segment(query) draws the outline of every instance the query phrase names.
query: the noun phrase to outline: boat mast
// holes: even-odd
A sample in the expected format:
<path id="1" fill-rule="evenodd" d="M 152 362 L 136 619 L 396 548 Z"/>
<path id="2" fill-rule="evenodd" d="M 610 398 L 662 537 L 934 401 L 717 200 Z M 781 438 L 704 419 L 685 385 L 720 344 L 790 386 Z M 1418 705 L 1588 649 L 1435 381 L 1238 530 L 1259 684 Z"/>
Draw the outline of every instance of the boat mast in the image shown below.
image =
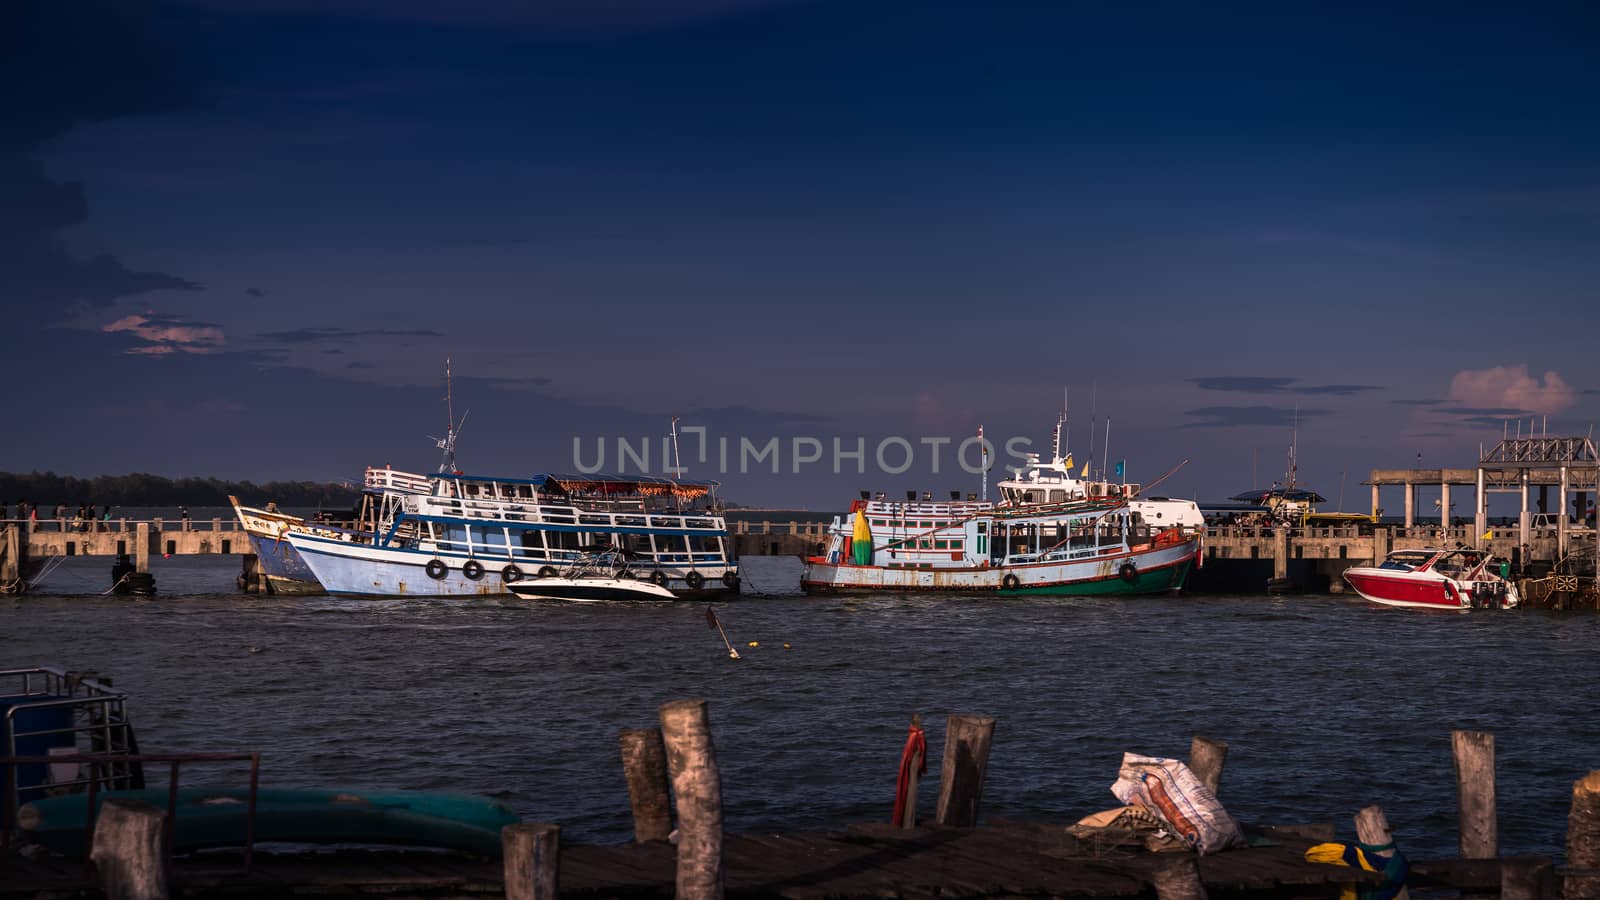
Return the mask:
<path id="1" fill-rule="evenodd" d="M 456 473 L 455 452 L 456 440 L 470 410 L 457 422 L 453 415 L 453 388 L 451 368 L 451 361 L 448 356 L 446 361 L 447 403 L 447 429 L 445 438 L 434 438 L 436 445 L 443 453 L 439 474 Z"/>
<path id="2" fill-rule="evenodd" d="M 671 434 L 673 453 L 673 464 L 671 472 L 672 476 L 682 475 L 681 462 L 679 455 L 678 432 L 677 427 L 678 417 L 674 416 L 671 419 Z M 680 493 L 677 488 L 676 478 L 673 476 L 673 493 L 676 508 L 681 511 L 682 506 Z"/>
<path id="3" fill-rule="evenodd" d="M 987 502 L 987 480 L 988 458 L 988 447 L 984 439 L 984 430 L 981 423 L 978 430 L 978 437 L 980 442 L 981 458 L 981 475 L 980 498 L 981 502 Z"/>

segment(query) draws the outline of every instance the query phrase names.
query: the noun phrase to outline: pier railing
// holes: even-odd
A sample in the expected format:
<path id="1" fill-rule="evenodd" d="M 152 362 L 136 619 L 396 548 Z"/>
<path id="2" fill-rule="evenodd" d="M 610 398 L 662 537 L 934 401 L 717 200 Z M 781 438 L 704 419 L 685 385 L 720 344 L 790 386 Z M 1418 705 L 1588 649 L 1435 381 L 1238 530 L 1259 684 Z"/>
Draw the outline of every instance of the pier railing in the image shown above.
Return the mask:
<path id="1" fill-rule="evenodd" d="M 169 531 L 192 532 L 238 532 L 244 530 L 236 517 L 205 520 L 153 518 L 149 519 L 82 519 L 76 518 L 0 519 L 0 526 L 14 524 L 26 526 L 32 532 L 69 533 L 113 533 L 136 532 L 139 524 L 148 524 L 153 532 Z"/>

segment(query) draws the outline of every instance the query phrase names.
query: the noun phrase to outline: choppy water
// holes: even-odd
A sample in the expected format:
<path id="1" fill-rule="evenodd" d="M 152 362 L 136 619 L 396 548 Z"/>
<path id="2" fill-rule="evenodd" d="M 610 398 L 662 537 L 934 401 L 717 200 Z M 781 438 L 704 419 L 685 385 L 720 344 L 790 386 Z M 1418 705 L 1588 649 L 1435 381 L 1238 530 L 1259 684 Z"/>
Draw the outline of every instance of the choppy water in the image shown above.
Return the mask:
<path id="1" fill-rule="evenodd" d="M 1503 849 L 1560 855 L 1571 782 L 1599 764 L 1600 616 L 1533 612 L 1447 614 L 1379 608 L 1347 597 L 1232 597 L 1115 599 L 809 598 L 794 594 L 799 568 L 793 559 L 746 559 L 746 590 L 772 592 L 717 607 L 745 660 L 731 662 L 699 606 L 530 605 L 515 601 L 360 601 L 205 593 L 230 589 L 237 563 L 174 558 L 155 568 L 164 595 L 150 602 L 97 596 L 109 583 L 105 560 L 74 560 L 37 595 L 0 602 L 0 667 L 45 663 L 111 674 L 125 690 L 146 751 L 261 750 L 266 785 L 455 790 L 504 797 L 529 818 L 562 823 L 573 840 L 626 841 L 632 825 L 615 742 L 619 729 L 654 724 L 658 704 L 689 695 L 709 698 L 730 829 L 832 828 L 888 816 L 900 747 L 911 712 L 923 712 L 936 769 L 946 712 L 999 716 L 983 804 L 984 815 L 1067 822 L 1115 803 L 1108 790 L 1123 751 L 1182 757 L 1196 732 L 1231 743 L 1222 799 L 1239 818 L 1258 822 L 1337 821 L 1343 835 L 1360 806 L 1382 802 L 1404 846 L 1427 856 L 1454 853 L 1455 801 L 1448 732 L 1462 727 L 1496 732 Z M 930 815 L 935 786 L 922 797 Z"/>

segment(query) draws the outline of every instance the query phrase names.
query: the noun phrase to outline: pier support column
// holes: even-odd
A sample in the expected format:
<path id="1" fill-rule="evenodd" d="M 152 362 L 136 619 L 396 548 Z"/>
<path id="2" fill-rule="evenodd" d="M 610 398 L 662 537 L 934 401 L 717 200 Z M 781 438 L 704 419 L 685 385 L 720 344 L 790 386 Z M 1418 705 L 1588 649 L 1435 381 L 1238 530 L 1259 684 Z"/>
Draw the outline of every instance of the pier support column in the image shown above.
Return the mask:
<path id="1" fill-rule="evenodd" d="M 1528 547 L 1530 543 L 1529 478 L 1529 470 L 1523 469 L 1520 474 L 1521 502 L 1519 520 L 1519 546 Z M 1528 564 L 1525 559 L 1524 565 Z"/>
<path id="2" fill-rule="evenodd" d="M 1409 481 L 1404 484 L 1405 496 L 1404 525 L 1408 530 L 1414 527 L 1415 493 L 1415 485 Z"/>
<path id="3" fill-rule="evenodd" d="M 151 537 L 150 522 L 138 522 L 136 528 L 135 551 L 135 572 L 140 573 L 149 573 L 149 556 Z"/>
<path id="4" fill-rule="evenodd" d="M 1559 469 L 1559 498 L 1557 526 L 1557 559 L 1564 558 L 1568 551 L 1568 515 L 1569 503 L 1568 499 L 1570 483 L 1568 466 L 1564 464 Z"/>
<path id="5" fill-rule="evenodd" d="M 1390 551 L 1392 543 L 1392 528 L 1384 526 L 1374 528 L 1373 539 L 1373 546 L 1374 554 L 1373 561 L 1374 565 L 1380 564 L 1387 556 Z"/>
<path id="6" fill-rule="evenodd" d="M 1441 480 L 1440 519 L 1441 527 L 1447 529 L 1452 526 L 1450 511 L 1450 484 Z"/>
<path id="7" fill-rule="evenodd" d="M 1289 554 L 1288 537 L 1288 528 L 1280 526 L 1274 529 L 1273 536 L 1273 579 L 1287 579 L 1287 570 Z"/>
<path id="8" fill-rule="evenodd" d="M 1376 521 L 1380 507 L 1380 492 L 1379 485 L 1373 484 L 1371 487 L 1371 514 Z"/>
<path id="9" fill-rule="evenodd" d="M 1486 483 L 1484 470 L 1480 464 L 1476 472 L 1476 481 L 1474 525 L 1474 535 L 1473 546 L 1481 548 L 1485 546 L 1487 542 L 1482 537 L 1487 530 L 1486 499 L 1485 487 Z"/>
<path id="10" fill-rule="evenodd" d="M 3 526 L 3 535 L 0 535 L 0 593 L 21 592 L 23 583 L 22 578 L 23 568 L 21 555 L 26 548 L 27 540 L 23 537 L 20 523 L 11 523 Z"/>

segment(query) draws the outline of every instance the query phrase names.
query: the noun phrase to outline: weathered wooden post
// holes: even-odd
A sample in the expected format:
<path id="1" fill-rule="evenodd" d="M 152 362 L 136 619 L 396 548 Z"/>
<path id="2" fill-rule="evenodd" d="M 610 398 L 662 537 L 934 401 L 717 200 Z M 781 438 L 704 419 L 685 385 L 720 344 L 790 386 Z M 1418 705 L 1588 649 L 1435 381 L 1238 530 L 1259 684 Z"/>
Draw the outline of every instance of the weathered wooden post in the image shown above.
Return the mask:
<path id="1" fill-rule="evenodd" d="M 1365 844 L 1377 846 L 1393 845 L 1393 839 L 1387 819 L 1381 807 L 1373 805 L 1361 810 L 1355 817 L 1355 825 L 1359 841 Z M 1409 900 L 1408 890 L 1402 886 L 1393 900 Z M 1387 851 L 1374 854 L 1386 859 L 1397 851 L 1392 848 Z"/>
<path id="2" fill-rule="evenodd" d="M 970 828 L 976 824 L 983 783 L 996 720 L 992 717 L 951 714 L 948 719 L 941 771 L 941 787 L 937 810 L 937 823 Z"/>
<path id="3" fill-rule="evenodd" d="M 903 750 L 897 782 L 896 812 L 894 824 L 901 829 L 911 829 L 917 827 L 918 791 L 921 774 L 925 769 L 926 746 L 920 713 L 913 713 L 907 741 Z"/>
<path id="4" fill-rule="evenodd" d="M 519 823 L 502 827 L 504 889 L 506 900 L 556 900 L 559 896 L 559 825 L 540 823 Z"/>
<path id="5" fill-rule="evenodd" d="M 1190 854 L 1175 854 L 1170 858 L 1159 863 L 1151 878 L 1158 900 L 1206 900 L 1207 895 L 1200 875 L 1197 856 Z"/>
<path id="6" fill-rule="evenodd" d="M 711 736 L 706 703 L 702 698 L 667 702 L 660 707 L 660 720 L 679 821 L 679 834 L 676 879 L 676 897 L 680 900 L 722 900 L 724 895 L 723 872 L 723 818 L 720 777 Z"/>
<path id="7" fill-rule="evenodd" d="M 1600 877 L 1593 873 L 1600 868 L 1600 770 L 1595 770 L 1573 784 L 1566 845 L 1566 864 L 1569 870 L 1576 870 L 1564 878 L 1563 900 L 1600 900 Z"/>
<path id="8" fill-rule="evenodd" d="M 1228 749 L 1227 743 L 1201 736 L 1195 736 L 1191 743 L 1188 766 L 1195 775 L 1214 795 L 1218 793 L 1220 781 Z"/>
<path id="9" fill-rule="evenodd" d="M 637 842 L 665 840 L 671 835 L 672 819 L 665 750 L 660 728 L 625 729 L 618 738 L 630 799 Z"/>
<path id="10" fill-rule="evenodd" d="M 1458 790 L 1459 849 L 1463 859 L 1489 859 L 1498 856 L 1494 737 L 1492 733 L 1459 731 L 1452 731 L 1453 758 Z"/>
<path id="11" fill-rule="evenodd" d="M 1280 526 L 1273 529 L 1273 580 L 1283 580 L 1288 578 L 1289 544 L 1289 533 L 1287 527 Z"/>
<path id="12" fill-rule="evenodd" d="M 151 539 L 151 528 L 149 522 L 141 521 L 136 524 L 135 555 L 135 572 L 140 573 L 149 573 L 149 554 Z"/>
<path id="13" fill-rule="evenodd" d="M 169 893 L 166 864 L 168 850 L 163 811 L 153 805 L 132 799 L 110 798 L 102 803 L 95 823 L 90 858 L 98 874 L 100 885 L 107 900 L 167 900 Z"/>

